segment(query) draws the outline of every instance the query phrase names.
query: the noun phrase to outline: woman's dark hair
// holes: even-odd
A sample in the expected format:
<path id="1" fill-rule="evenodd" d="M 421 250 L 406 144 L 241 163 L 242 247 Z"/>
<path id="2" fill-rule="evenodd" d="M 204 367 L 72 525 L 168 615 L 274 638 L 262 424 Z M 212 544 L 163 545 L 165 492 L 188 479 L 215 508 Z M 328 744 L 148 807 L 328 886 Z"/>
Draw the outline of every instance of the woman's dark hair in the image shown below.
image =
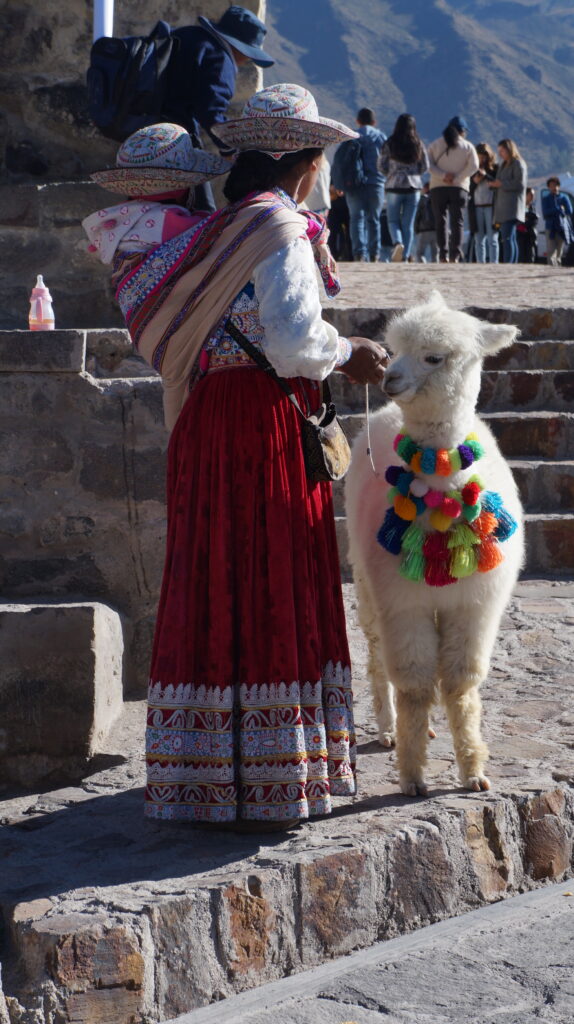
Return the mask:
<path id="1" fill-rule="evenodd" d="M 453 148 L 457 146 L 461 137 L 461 134 L 457 128 L 451 123 L 449 123 L 444 130 L 442 134 L 448 149 Z"/>
<path id="2" fill-rule="evenodd" d="M 393 159 L 405 164 L 415 163 L 421 158 L 423 150 L 422 143 L 416 129 L 416 120 L 412 115 L 404 113 L 398 117 L 391 135 L 388 140 L 389 153 Z"/>
<path id="3" fill-rule="evenodd" d="M 252 192 L 267 191 L 275 186 L 299 163 L 305 161 L 310 164 L 313 160 L 322 155 L 324 149 L 316 148 L 308 148 L 292 153 L 287 153 L 279 159 L 275 159 L 266 153 L 253 150 L 246 151 L 239 154 L 228 176 L 223 192 L 229 202 L 236 202 Z"/>
<path id="4" fill-rule="evenodd" d="M 488 143 L 481 142 L 476 145 L 476 151 L 478 156 L 484 155 L 485 159 L 484 170 L 489 173 L 493 173 L 496 163 L 496 158 L 492 149 Z"/>

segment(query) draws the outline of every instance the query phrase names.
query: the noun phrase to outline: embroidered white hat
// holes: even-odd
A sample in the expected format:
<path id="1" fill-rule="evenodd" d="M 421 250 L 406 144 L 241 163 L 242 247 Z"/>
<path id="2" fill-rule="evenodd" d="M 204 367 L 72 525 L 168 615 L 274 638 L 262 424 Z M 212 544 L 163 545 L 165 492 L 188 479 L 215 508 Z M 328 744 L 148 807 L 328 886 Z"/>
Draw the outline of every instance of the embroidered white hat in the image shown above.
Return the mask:
<path id="1" fill-rule="evenodd" d="M 307 89 L 295 84 L 283 83 L 268 87 L 254 94 L 245 105 L 241 118 L 224 122 L 213 127 L 211 131 L 230 147 L 241 151 L 254 150 L 265 152 L 277 158 L 288 152 L 295 152 L 305 148 L 322 148 L 345 139 L 358 137 L 358 133 L 340 122 L 319 116 L 317 105 L 313 96 Z"/>
<path id="2" fill-rule="evenodd" d="M 109 191 L 118 192 L 124 195 L 147 195 L 158 194 L 194 186 L 230 170 L 232 164 L 217 155 L 193 147 L 190 135 L 182 126 L 165 122 L 142 128 L 127 138 L 119 148 L 116 159 L 116 168 L 95 172 L 91 175 L 92 179 Z"/>

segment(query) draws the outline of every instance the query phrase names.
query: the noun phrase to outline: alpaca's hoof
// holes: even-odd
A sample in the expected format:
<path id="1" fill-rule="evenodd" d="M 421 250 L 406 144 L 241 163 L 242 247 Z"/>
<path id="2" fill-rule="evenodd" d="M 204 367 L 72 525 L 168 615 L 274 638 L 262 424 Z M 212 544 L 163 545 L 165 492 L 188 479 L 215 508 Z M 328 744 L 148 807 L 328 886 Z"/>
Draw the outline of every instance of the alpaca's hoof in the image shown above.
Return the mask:
<path id="1" fill-rule="evenodd" d="M 394 731 L 381 731 L 379 734 L 379 741 L 382 746 L 386 748 L 393 748 L 396 744 L 396 737 Z"/>
<path id="2" fill-rule="evenodd" d="M 422 780 L 418 782 L 404 780 L 400 782 L 400 788 L 403 795 L 410 797 L 420 796 L 424 797 L 428 796 L 428 787 Z"/>
<path id="3" fill-rule="evenodd" d="M 486 791 L 490 789 L 491 785 L 490 781 L 486 776 L 479 774 L 480 775 L 471 776 L 464 780 L 464 784 L 465 788 L 475 792 Z"/>
<path id="4" fill-rule="evenodd" d="M 428 732 L 428 737 L 431 739 L 435 739 L 437 734 L 436 733 L 434 729 L 430 726 L 429 725 Z"/>

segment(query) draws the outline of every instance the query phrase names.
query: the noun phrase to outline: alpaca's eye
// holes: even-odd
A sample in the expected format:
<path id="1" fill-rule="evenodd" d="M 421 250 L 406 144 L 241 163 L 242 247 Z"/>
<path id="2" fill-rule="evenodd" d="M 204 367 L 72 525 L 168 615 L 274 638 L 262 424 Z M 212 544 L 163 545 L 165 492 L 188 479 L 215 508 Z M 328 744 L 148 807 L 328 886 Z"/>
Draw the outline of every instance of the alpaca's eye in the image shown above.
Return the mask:
<path id="1" fill-rule="evenodd" d="M 439 365 L 443 360 L 442 356 L 433 355 L 429 355 L 425 357 L 425 363 L 432 365 Z"/>

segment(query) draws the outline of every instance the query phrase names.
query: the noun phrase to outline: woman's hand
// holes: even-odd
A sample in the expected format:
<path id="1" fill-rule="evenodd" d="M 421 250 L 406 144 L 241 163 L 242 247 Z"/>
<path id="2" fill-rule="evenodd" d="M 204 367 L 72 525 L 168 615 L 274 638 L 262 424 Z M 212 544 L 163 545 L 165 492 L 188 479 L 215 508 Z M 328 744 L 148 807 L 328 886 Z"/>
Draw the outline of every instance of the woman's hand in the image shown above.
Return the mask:
<path id="1" fill-rule="evenodd" d="M 355 383 L 379 385 L 382 380 L 389 357 L 387 352 L 383 346 L 376 342 L 362 337 L 349 337 L 353 350 L 348 361 L 339 368 Z"/>
<path id="2" fill-rule="evenodd" d="M 489 188 L 493 189 L 497 189 L 501 187 L 502 184 L 500 180 L 494 180 L 496 181 L 489 182 Z"/>

